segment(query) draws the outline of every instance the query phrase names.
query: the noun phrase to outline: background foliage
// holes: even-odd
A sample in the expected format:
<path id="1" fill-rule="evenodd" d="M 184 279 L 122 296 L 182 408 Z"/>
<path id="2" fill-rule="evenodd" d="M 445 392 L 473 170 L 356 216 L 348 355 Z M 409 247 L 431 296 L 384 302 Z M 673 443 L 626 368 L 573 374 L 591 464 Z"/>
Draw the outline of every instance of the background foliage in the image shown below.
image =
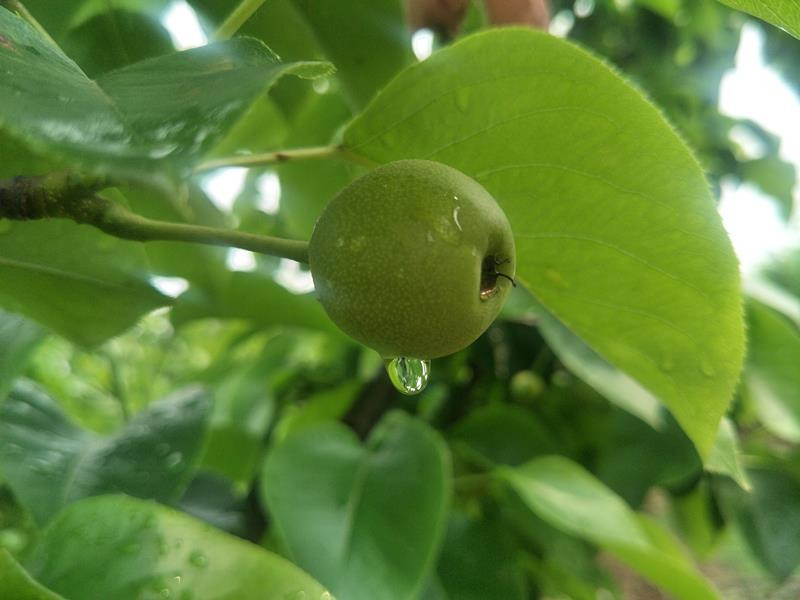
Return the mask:
<path id="1" fill-rule="evenodd" d="M 286 261 L 255 255 L 242 271 L 235 253 L 196 245 L 126 242 L 66 221 L 0 223 L 0 596 L 21 599 L 167 598 L 402 599 L 649 598 L 796 597 L 800 542 L 800 369 L 800 254 L 790 250 L 747 278 L 743 311 L 736 258 L 714 208 L 723 181 L 749 182 L 771 197 L 783 219 L 791 220 L 796 176 L 776 137 L 753 121 L 734 119 L 718 111 L 720 80 L 733 65 L 741 28 L 753 19 L 714 0 L 553 1 L 553 24 L 569 22 L 571 43 L 528 29 L 489 30 L 484 3 L 470 2 L 460 32 L 435 32 L 435 54 L 419 63 L 400 1 L 321 2 L 269 0 L 244 24 L 237 38 L 178 53 L 165 17 L 177 5 L 192 9 L 209 36 L 236 5 L 236 1 L 28 0 L 25 4 L 58 46 L 0 7 L 0 178 L 72 168 L 114 176 L 121 184 L 103 193 L 144 216 L 306 239 L 321 208 L 341 187 L 374 164 L 405 157 L 430 158 L 451 164 L 481 181 L 503 205 L 517 237 L 520 285 L 497 322 L 470 348 L 435 362 L 427 391 L 413 398 L 394 391 L 377 356 L 337 331 Z M 800 18 L 792 2 L 730 2 L 724 3 L 783 27 L 788 33 L 760 22 L 770 64 L 799 90 Z M 213 159 L 330 143 L 339 148 L 328 158 L 248 169 L 232 202 L 223 202 L 203 164 Z M 764 149 L 754 157 L 739 142 L 742 129 Z M 278 181 L 280 203 L 265 203 Z"/>

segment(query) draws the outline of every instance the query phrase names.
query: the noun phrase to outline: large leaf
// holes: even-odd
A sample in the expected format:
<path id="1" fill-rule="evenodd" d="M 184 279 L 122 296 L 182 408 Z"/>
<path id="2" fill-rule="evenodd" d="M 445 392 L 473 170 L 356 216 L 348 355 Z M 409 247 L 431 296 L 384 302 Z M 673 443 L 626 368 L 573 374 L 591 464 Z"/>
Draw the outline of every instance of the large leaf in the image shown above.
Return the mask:
<path id="1" fill-rule="evenodd" d="M 322 587 L 292 564 L 258 547 L 212 528 L 190 517 L 153 503 L 120 496 L 107 496 L 85 500 L 66 509 L 44 533 L 25 565 L 30 573 L 41 583 L 71 600 L 170 598 L 201 600 L 334 600 Z"/>
<path id="2" fill-rule="evenodd" d="M 202 446 L 209 406 L 208 395 L 198 390 L 190 390 L 154 404 L 136 416 L 123 430 L 112 436 L 103 438 L 74 425 L 51 398 L 31 383 L 20 381 L 0 408 L 0 472 L 19 500 L 41 524 L 46 522 L 65 505 L 87 496 L 118 492 L 168 502 L 177 501 L 193 471 Z"/>
<path id="3" fill-rule="evenodd" d="M 615 555 L 646 577 L 678 598 L 717 599 L 718 595 L 708 582 L 696 571 L 687 557 L 681 552 L 677 543 L 660 525 L 635 513 L 617 496 L 576 463 L 561 457 L 552 456 L 535 459 L 518 468 L 503 467 L 497 474 L 514 489 L 526 505 L 539 517 L 560 530 L 593 543 Z"/>
<path id="4" fill-rule="evenodd" d="M 283 63 L 259 41 L 242 38 L 150 59 L 104 75 L 94 82 L 75 64 L 18 17 L 4 9 L 0 9 L 0 72 L 6 73 L 0 80 L 0 94 L 4 99 L 0 120 L 1 127 L 38 149 L 63 156 L 75 163 L 108 171 L 143 177 L 172 163 L 180 167 L 213 145 L 242 112 L 280 76 L 289 72 L 311 77 L 327 72 L 330 67 L 320 63 Z"/>
<path id="5" fill-rule="evenodd" d="M 263 472 L 262 494 L 273 522 L 287 546 L 291 558 L 330 588 L 338 597 L 350 600 L 390 600 L 411 598 L 419 589 L 432 566 L 443 532 L 449 499 L 450 476 L 447 450 L 438 435 L 421 422 L 401 413 L 390 413 L 374 432 L 363 447 L 352 432 L 340 424 L 332 423 L 302 429 L 292 434 L 268 455 Z"/>
<path id="6" fill-rule="evenodd" d="M 140 244 L 115 239 L 92 228 L 58 219 L 38 222 L 0 222 L 0 306 L 25 315 L 80 344 L 94 345 L 120 333 L 132 325 L 144 314 L 168 303 L 170 299 L 155 291 L 145 279 L 147 262 L 144 250 Z M 0 79 L 0 88 L 5 80 Z"/>
<path id="7" fill-rule="evenodd" d="M 0 549 L 0 597 L 15 600 L 64 600 L 62 597 L 46 589 L 31 578 L 6 550 Z"/>
<path id="8" fill-rule="evenodd" d="M 751 301 L 748 306 L 749 348 L 744 379 L 760 420 L 772 433 L 792 442 L 800 442 L 800 332 L 796 326 L 781 315 L 761 304 Z"/>
<path id="9" fill-rule="evenodd" d="M 639 383 L 624 372 L 611 365 L 566 326 L 540 305 L 536 309 L 537 325 L 542 335 L 554 352 L 569 370 L 596 390 L 614 404 L 636 416 L 658 430 L 663 423 L 662 409 L 657 399 Z"/>
<path id="10" fill-rule="evenodd" d="M 668 406 L 704 456 L 708 453 L 738 377 L 744 346 L 737 262 L 697 161 L 655 107 L 607 66 L 566 41 L 530 30 L 508 29 L 473 35 L 398 75 L 348 128 L 343 138 L 348 152 L 378 162 L 415 157 L 442 161 L 474 177 L 492 193 L 508 215 L 516 238 L 519 277 L 552 314 L 609 362 L 627 372 Z"/>
<path id="11" fill-rule="evenodd" d="M 796 37 L 800 38 L 800 5 L 794 0 L 720 0 L 722 3 L 760 18 L 787 31 Z"/>
<path id="12" fill-rule="evenodd" d="M 24 367 L 32 351 L 44 337 L 42 330 L 33 323 L 21 316 L 0 311 L 0 401 L 1 403 L 14 378 Z"/>

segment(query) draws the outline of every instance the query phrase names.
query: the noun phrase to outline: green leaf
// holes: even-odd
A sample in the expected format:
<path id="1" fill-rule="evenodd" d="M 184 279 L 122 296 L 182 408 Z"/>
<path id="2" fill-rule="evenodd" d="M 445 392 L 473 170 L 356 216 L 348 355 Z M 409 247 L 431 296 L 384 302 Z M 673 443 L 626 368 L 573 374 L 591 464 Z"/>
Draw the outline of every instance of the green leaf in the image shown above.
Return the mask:
<path id="1" fill-rule="evenodd" d="M 789 321 L 771 309 L 757 302 L 749 301 L 747 310 L 749 339 L 749 349 L 745 371 L 744 380 L 760 420 L 769 431 L 782 438 L 795 443 L 800 442 L 800 371 L 797 360 L 800 355 L 800 331 Z"/>
<path id="2" fill-rule="evenodd" d="M 327 57 L 337 67 L 337 74 L 348 97 L 354 108 L 361 109 L 384 84 L 400 69 L 415 60 L 411 50 L 411 37 L 405 21 L 402 2 L 398 0 L 352 0 L 348 2 L 318 2 L 310 0 L 293 0 L 294 5 L 304 15 L 312 29 L 316 39 Z"/>
<path id="3" fill-rule="evenodd" d="M 214 529 L 190 517 L 150 502 L 119 496 L 107 496 L 85 500 L 64 510 L 45 532 L 25 564 L 31 574 L 40 582 L 71 600 L 94 600 L 101 598 L 120 600 L 139 600 L 145 598 L 191 598 L 195 600 L 332 600 L 331 596 L 310 577 L 285 560 L 249 543 Z"/>
<path id="4" fill-rule="evenodd" d="M 780 214 L 784 220 L 788 220 L 792 213 L 794 201 L 793 193 L 797 177 L 797 171 L 793 165 L 782 160 L 777 156 L 766 156 L 761 158 L 748 161 L 741 164 L 741 174 L 744 179 L 757 185 L 763 192 L 776 200 Z"/>
<path id="5" fill-rule="evenodd" d="M 144 278 L 147 271 L 146 255 L 141 244 L 115 239 L 90 227 L 61 220 L 30 222 L 0 221 L 0 306 L 25 315 L 77 343 L 90 346 L 98 344 L 130 327 L 144 314 L 168 303 L 170 299 L 155 291 Z"/>
<path id="6" fill-rule="evenodd" d="M 21 316 L 0 311 L 0 402 L 1 404 L 13 380 L 24 367 L 28 358 L 34 349 L 44 337 L 42 330 L 33 323 Z"/>
<path id="7" fill-rule="evenodd" d="M 328 72 L 330 67 L 322 63 L 282 63 L 258 40 L 241 38 L 154 58 L 108 73 L 92 82 L 77 65 L 41 37 L 23 20 L 4 9 L 0 9 L 0 72 L 6 72 L 0 80 L 0 93 L 5 99 L 0 117 L 0 126 L 36 149 L 67 158 L 74 163 L 113 173 L 147 178 L 171 165 L 175 168 L 185 167 L 213 145 L 246 109 L 281 75 L 288 73 L 312 77 Z"/>
<path id="8" fill-rule="evenodd" d="M 255 272 L 235 272 L 227 274 L 228 280 L 214 290 L 202 290 L 198 288 L 192 288 L 177 299 L 171 315 L 173 322 L 180 326 L 190 321 L 204 318 L 245 319 L 262 328 L 284 325 L 314 329 L 336 334 L 337 331 L 316 299 L 308 294 L 300 295 L 290 292 L 265 275 Z"/>
<path id="9" fill-rule="evenodd" d="M 796 37 L 800 39 L 800 5 L 794 0 L 719 0 L 724 4 L 762 19 L 789 32 Z"/>
<path id="10" fill-rule="evenodd" d="M 403 158 L 426 158 L 446 163 L 474 177 L 490 191 L 508 215 L 517 242 L 517 276 L 555 317 L 611 364 L 627 372 L 668 406 L 704 456 L 708 454 L 737 380 L 745 347 L 737 262 L 698 163 L 655 107 L 606 65 L 566 41 L 531 30 L 505 29 L 470 36 L 400 73 L 347 129 L 343 137 L 348 152 L 381 163 Z"/>
<path id="11" fill-rule="evenodd" d="M 745 494 L 740 490 L 723 488 L 723 507 L 727 508 L 738 521 L 747 541 L 751 545 L 755 558 L 774 576 L 781 579 L 789 577 L 800 564 L 800 481 L 795 474 L 781 468 L 778 464 L 748 470 L 748 475 L 752 484 L 752 492 Z"/>
<path id="12" fill-rule="evenodd" d="M 0 408 L 0 471 L 21 503 L 28 508 L 39 523 L 47 522 L 65 505 L 88 496 L 120 491 L 133 495 L 168 502 L 176 502 L 194 470 L 203 442 L 209 403 L 207 395 L 196 389 L 190 389 L 152 405 L 132 419 L 124 429 L 109 437 L 100 437 L 73 424 L 51 398 L 30 382 L 20 381 Z"/>
<path id="13" fill-rule="evenodd" d="M 531 302 L 536 305 L 537 326 L 548 345 L 569 370 L 600 393 L 612 403 L 643 420 L 654 428 L 659 429 L 664 421 L 661 406 L 656 398 L 638 382 L 624 372 L 611 365 L 566 326 L 532 298 Z"/>
<path id="14" fill-rule="evenodd" d="M 334 388 L 318 392 L 305 399 L 303 403 L 288 406 L 285 410 L 273 433 L 273 438 L 278 445 L 285 440 L 289 435 L 308 427 L 341 418 L 354 403 L 362 387 L 361 381 L 348 381 L 348 382 Z"/>
<path id="15" fill-rule="evenodd" d="M 444 600 L 524 600 L 529 597 L 525 576 L 517 560 L 517 551 L 509 534 L 496 519 L 474 519 L 461 512 L 453 511 L 449 519 L 447 532 L 437 567 L 438 576 Z"/>
<path id="16" fill-rule="evenodd" d="M 473 451 L 477 452 L 483 457 L 495 463 L 516 466 L 538 455 L 551 454 L 557 450 L 557 443 L 544 423 L 532 412 L 523 408 L 509 404 L 494 403 L 473 410 L 456 425 L 449 434 L 450 441 L 467 444 Z"/>
<path id="17" fill-rule="evenodd" d="M 0 597 L 16 600 L 65 600 L 60 596 L 51 592 L 33 580 L 6 550 L 0 549 Z"/>
<path id="18" fill-rule="evenodd" d="M 676 541 L 658 524 L 634 513 L 622 500 L 578 464 L 557 455 L 535 459 L 518 468 L 503 467 L 497 471 L 498 476 L 513 488 L 532 512 L 553 526 L 574 536 L 587 540 L 612 553 L 650 580 L 678 598 L 691 598 L 695 600 L 720 598 L 716 592 L 693 567 L 688 559 L 679 549 Z"/>
<path id="19" fill-rule="evenodd" d="M 734 423 L 729 418 L 722 418 L 716 440 L 706 464 L 706 469 L 711 472 L 729 476 L 744 490 L 750 490 L 750 484 L 746 472 L 742 466 L 737 434 Z"/>
<path id="20" fill-rule="evenodd" d="M 420 588 L 433 565 L 444 528 L 450 495 L 450 465 L 446 448 L 438 434 L 421 422 L 397 411 L 388 415 L 372 433 L 363 447 L 353 433 L 341 424 L 333 423 L 304 428 L 291 435 L 268 455 L 263 471 L 262 496 L 280 536 L 286 543 L 290 557 L 331 589 L 338 597 L 350 600 L 401 599 L 412 597 Z"/>

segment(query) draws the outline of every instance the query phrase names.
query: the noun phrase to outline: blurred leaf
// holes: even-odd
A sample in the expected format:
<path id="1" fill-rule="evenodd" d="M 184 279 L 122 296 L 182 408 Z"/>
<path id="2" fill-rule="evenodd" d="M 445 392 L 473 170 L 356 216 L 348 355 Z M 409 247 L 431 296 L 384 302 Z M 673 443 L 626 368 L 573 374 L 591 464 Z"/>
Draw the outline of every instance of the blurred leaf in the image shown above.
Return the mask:
<path id="1" fill-rule="evenodd" d="M 11 386 L 12 381 L 24 367 L 30 355 L 34 349 L 44 337 L 44 333 L 38 326 L 21 316 L 0 311 L 0 404 Z"/>
<path id="2" fill-rule="evenodd" d="M 514 405 L 493 403 L 472 411 L 453 428 L 449 436 L 451 442 L 459 442 L 467 444 L 470 448 L 495 463 L 515 466 L 527 461 L 536 456 L 554 453 L 557 449 L 556 441 L 543 423 L 530 411 Z"/>
<path id="3" fill-rule="evenodd" d="M 330 423 L 302 429 L 291 435 L 268 455 L 262 475 L 262 495 L 274 524 L 285 541 L 292 559 L 327 585 L 337 597 L 350 600 L 399 599 L 412 597 L 419 589 L 432 568 L 444 528 L 450 492 L 450 466 L 446 447 L 436 432 L 421 422 L 399 412 L 388 414 L 372 434 L 364 447 L 344 425 Z"/>
<path id="4" fill-rule="evenodd" d="M 726 507 L 738 518 L 740 526 L 758 561 L 765 566 L 774 577 L 781 579 L 789 577 L 800 564 L 800 482 L 794 474 L 777 466 L 748 469 L 748 476 L 753 485 L 750 494 L 745 494 L 739 490 L 727 490 L 723 496 Z"/>
<path id="5" fill-rule="evenodd" d="M 729 418 L 722 418 L 716 440 L 706 465 L 708 471 L 729 476 L 741 487 L 745 490 L 750 490 L 750 485 L 746 473 L 742 465 L 735 426 Z"/>
<path id="6" fill-rule="evenodd" d="M 493 194 L 509 218 L 516 236 L 519 278 L 553 314 L 601 356 L 636 379 L 668 406 L 704 456 L 708 454 L 737 380 L 745 347 L 737 262 L 702 173 L 688 149 L 652 105 L 608 67 L 565 41 L 533 31 L 507 29 L 470 36 L 399 74 L 348 128 L 344 136 L 347 151 L 380 163 L 403 158 L 427 158 L 447 163 L 476 178 Z"/>
<path id="7" fill-rule="evenodd" d="M 270 365 L 265 369 L 263 364 L 253 363 L 234 370 L 216 385 L 209 437 L 203 454 L 202 465 L 225 475 L 241 486 L 249 485 L 258 466 L 267 432 L 274 420 L 275 400 L 269 385 L 269 372 L 284 365 Z"/>
<path id="8" fill-rule="evenodd" d="M 102 12 L 71 28 L 59 43 L 65 54 L 78 64 L 87 76 L 94 78 L 113 69 L 123 67 L 139 61 L 174 52 L 174 47 L 169 34 L 156 15 L 150 15 L 129 10 L 122 10 L 107 1 L 103 0 L 105 7 Z"/>
<path id="9" fill-rule="evenodd" d="M 497 520 L 476 519 L 454 510 L 449 517 L 447 531 L 437 567 L 437 572 L 444 600 L 524 600 L 528 598 L 526 579 L 518 561 L 517 552 L 512 539 Z"/>
<path id="10" fill-rule="evenodd" d="M 796 37 L 800 39 L 800 7 L 795 0 L 720 0 L 722 3 L 760 18 L 787 31 Z"/>
<path id="11" fill-rule="evenodd" d="M 557 528 L 570 534 L 589 541 L 610 552 L 650 580 L 679 598 L 706 599 L 719 599 L 718 595 L 706 580 L 697 572 L 672 538 L 659 524 L 633 512 L 621 499 L 576 463 L 557 456 L 537 458 L 518 468 L 502 467 L 497 472 L 500 478 L 509 484 L 536 515 Z"/>
<path id="12" fill-rule="evenodd" d="M 281 216 L 285 219 L 288 230 L 295 236 L 304 239 L 309 238 L 318 217 L 324 207 L 352 178 L 353 168 L 342 161 L 323 160 L 319 161 L 290 161 L 278 167 L 282 191 L 281 202 Z M 350 119 L 350 114 L 341 96 L 334 94 L 313 94 L 297 111 L 291 123 L 291 131 L 286 140 L 286 146 L 293 147 L 324 145 L 330 143 L 343 123 Z"/>
<path id="13" fill-rule="evenodd" d="M 145 253 L 141 244 L 119 240 L 90 227 L 56 219 L 33 222 L 13 222 L 0 220 L 0 281 L 0 306 L 25 315 L 77 343 L 91 346 L 117 335 L 132 325 L 147 312 L 169 303 L 170 299 L 156 292 L 144 279 L 148 271 Z"/>
<path id="14" fill-rule="evenodd" d="M 265 275 L 255 272 L 233 272 L 228 274 L 228 279 L 218 289 L 206 291 L 192 288 L 177 299 L 172 312 L 172 319 L 175 324 L 180 326 L 190 321 L 203 318 L 244 319 L 251 321 L 254 325 L 264 328 L 283 325 L 314 329 L 334 333 L 338 331 L 328 318 L 318 301 L 311 295 L 306 294 L 298 295 L 287 290 Z"/>
<path id="15" fill-rule="evenodd" d="M 38 150 L 67 157 L 74 162 L 98 170 L 143 178 L 164 170 L 166 166 L 184 167 L 214 144 L 239 115 L 280 76 L 287 73 L 312 77 L 328 72 L 329 66 L 322 63 L 281 63 L 260 41 L 240 38 L 147 60 L 104 75 L 95 81 L 88 79 L 78 66 L 41 37 L 21 19 L 4 9 L 0 9 L 0 71 L 7 73 L 0 81 L 0 92 L 6 98 L 0 118 L 2 127 Z"/>
<path id="16" fill-rule="evenodd" d="M 65 600 L 60 596 L 51 592 L 32 579 L 7 551 L 0 549 L 0 597 L 10 600 Z"/>
<path id="17" fill-rule="evenodd" d="M 744 378 L 760 420 L 771 433 L 793 442 L 800 442 L 800 358 L 800 331 L 790 322 L 764 305 L 751 301 L 747 308 L 749 339 L 749 349 Z"/>
<path id="18" fill-rule="evenodd" d="M 644 501 L 647 491 L 654 486 L 682 488 L 701 475 L 702 465 L 696 450 L 672 417 L 666 414 L 660 430 L 655 430 L 645 423 L 626 413 L 618 412 L 612 421 L 613 425 L 606 437 L 606 441 L 597 459 L 596 473 L 600 479 L 633 506 L 639 506 Z"/>
<path id="19" fill-rule="evenodd" d="M 766 194 L 774 198 L 777 202 L 781 216 L 788 221 L 793 208 L 793 193 L 797 177 L 796 168 L 790 163 L 786 162 L 775 156 L 771 156 L 744 162 L 741 166 L 741 174 L 744 179 L 755 184 Z"/>
<path id="20" fill-rule="evenodd" d="M 321 586 L 289 562 L 258 547 L 218 531 L 192 518 L 154 503 L 121 496 L 108 496 L 84 500 L 64 510 L 45 532 L 25 564 L 31 574 L 40 582 L 71 600 L 96 600 L 100 598 L 119 600 L 140 600 L 144 598 L 191 598 L 195 600 L 265 600 L 324 599 L 330 597 Z"/>
<path id="21" fill-rule="evenodd" d="M 532 298 L 532 302 L 536 304 L 537 324 L 548 345 L 569 370 L 588 384 L 617 406 L 627 411 L 657 429 L 664 423 L 661 406 L 655 397 L 635 380 L 609 363 L 547 310 Z"/>
<path id="22" fill-rule="evenodd" d="M 27 507 L 41 525 L 66 505 L 87 496 L 121 491 L 131 495 L 155 499 L 169 503 L 177 500 L 191 476 L 203 445 L 209 402 L 206 394 L 198 389 L 188 390 L 153 404 L 133 418 L 122 431 L 108 437 L 100 437 L 74 425 L 51 398 L 31 383 L 20 381 L 0 408 L 0 471 L 21 503 Z"/>
<path id="23" fill-rule="evenodd" d="M 335 388 L 318 392 L 312 395 L 301 404 L 292 405 L 286 408 L 273 433 L 274 442 L 279 445 L 290 435 L 309 427 L 341 418 L 354 403 L 362 386 L 360 381 L 350 381 Z"/>
<path id="24" fill-rule="evenodd" d="M 411 35 L 404 18 L 402 0 L 352 0 L 346 3 L 336 2 L 317 2 L 310 0 L 293 0 L 295 6 L 306 18 L 327 58 L 336 66 L 337 74 L 354 109 L 360 109 L 403 67 L 415 61 L 411 49 Z"/>

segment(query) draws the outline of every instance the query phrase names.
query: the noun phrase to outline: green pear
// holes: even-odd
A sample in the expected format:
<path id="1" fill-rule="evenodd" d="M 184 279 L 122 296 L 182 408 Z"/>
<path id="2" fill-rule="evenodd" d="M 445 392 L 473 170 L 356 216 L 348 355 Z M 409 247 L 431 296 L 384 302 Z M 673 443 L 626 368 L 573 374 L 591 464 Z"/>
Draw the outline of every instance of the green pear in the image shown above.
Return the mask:
<path id="1" fill-rule="evenodd" d="M 318 297 L 331 319 L 348 335 L 379 352 L 384 358 L 403 357 L 430 359 L 451 354 L 469 345 L 485 331 L 498 314 L 515 280 L 515 246 L 508 219 L 491 195 L 476 181 L 447 165 L 425 160 L 402 160 L 379 167 L 351 183 L 329 202 L 317 221 L 309 245 L 309 261 Z"/>

